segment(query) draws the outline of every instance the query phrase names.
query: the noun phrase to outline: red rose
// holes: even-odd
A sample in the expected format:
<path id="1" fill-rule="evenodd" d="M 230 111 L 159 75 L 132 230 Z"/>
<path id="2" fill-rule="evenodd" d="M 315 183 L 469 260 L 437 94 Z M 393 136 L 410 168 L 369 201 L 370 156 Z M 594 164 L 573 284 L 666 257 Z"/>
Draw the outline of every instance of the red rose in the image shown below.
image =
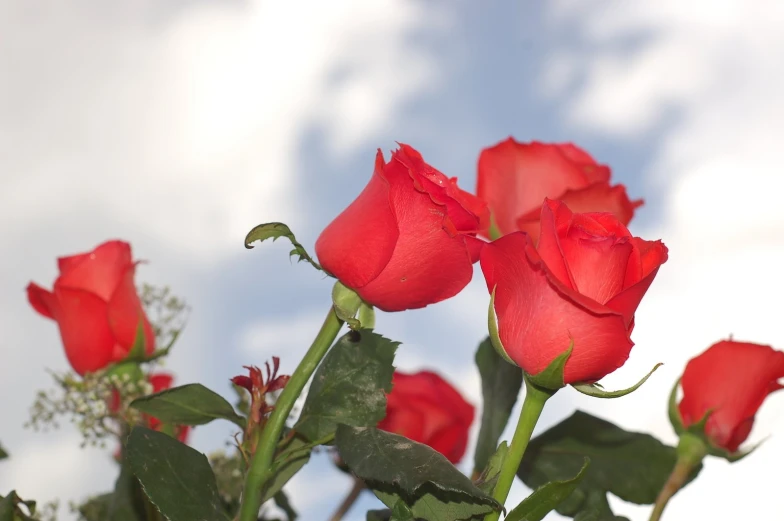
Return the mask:
<path id="1" fill-rule="evenodd" d="M 381 151 L 377 153 L 374 173 L 369 183 L 359 196 L 322 232 L 316 243 L 316 253 L 324 269 L 359 294 L 364 301 L 386 311 L 421 308 L 457 295 L 470 281 L 482 242 L 475 237 L 487 215 L 486 205 L 474 196 L 458 188 L 455 178 L 450 179 L 424 162 L 420 154 L 410 146 L 401 144 L 400 149 L 394 152 L 389 163 L 385 163 Z"/>
<path id="2" fill-rule="evenodd" d="M 534 241 L 538 240 L 541 205 L 545 197 L 564 201 L 572 211 L 580 213 L 593 212 L 611 212 L 626 226 L 632 218 L 635 209 L 643 204 L 642 200 L 630 201 L 623 185 L 610 186 L 610 170 L 608 166 L 598 164 L 588 153 L 572 144 L 520 143 L 510 138 L 481 152 L 478 164 L 477 195 L 488 204 L 498 231 L 502 235 L 520 230 L 529 233 Z"/>
<path id="3" fill-rule="evenodd" d="M 170 388 L 173 383 L 173 375 L 166 373 L 157 373 L 149 375 L 148 380 L 153 385 L 153 393 L 157 393 Z M 190 427 L 186 425 L 179 425 L 175 427 L 176 438 L 182 443 L 186 443 L 190 431 Z M 146 417 L 148 428 L 155 430 L 159 430 L 162 425 L 160 421 L 154 417 Z"/>
<path id="4" fill-rule="evenodd" d="M 468 433 L 474 417 L 474 407 L 470 404 L 448 383 L 435 373 L 427 371 L 409 374 L 396 371 L 393 376 L 393 389 L 387 396 L 387 409 L 386 416 L 378 425 L 379 429 L 399 434 L 417 442 L 425 444 L 444 455 L 451 463 L 457 463 L 464 455 L 468 440 Z"/>
<path id="5" fill-rule="evenodd" d="M 91 252 L 59 258 L 58 265 L 60 273 L 51 292 L 33 283 L 27 286 L 28 300 L 35 310 L 58 323 L 67 358 L 75 371 L 80 374 L 98 371 L 111 363 L 120 361 L 126 357 L 133 346 L 140 320 L 143 324 L 147 352 L 152 353 L 155 346 L 154 332 L 145 315 L 134 284 L 135 264 L 132 260 L 130 244 L 120 241 L 108 241 Z"/>
<path id="6" fill-rule="evenodd" d="M 564 379 L 565 384 L 597 381 L 622 365 L 628 357 L 633 344 L 630 338 L 635 311 L 661 265 L 667 258 L 667 249 L 660 241 L 650 242 L 635 237 L 610 213 L 575 214 L 563 202 L 548 200 L 542 205 L 540 242 L 537 249 L 527 234 L 518 232 L 507 235 L 485 246 L 480 262 L 490 292 L 495 291 L 495 307 L 500 339 L 508 356 L 529 374 L 538 374 L 573 343 L 573 351 L 565 366 Z"/>
<path id="7" fill-rule="evenodd" d="M 769 394 L 784 387 L 778 380 L 784 377 L 784 353 L 764 345 L 730 341 L 720 341 L 689 361 L 684 371 L 681 381 L 683 396 L 678 408 L 685 428 L 700 421 L 708 411 L 712 411 L 705 425 L 705 433 L 714 445 L 731 452 L 736 452 L 741 444 L 749 435 L 753 425 L 756 412 Z"/>

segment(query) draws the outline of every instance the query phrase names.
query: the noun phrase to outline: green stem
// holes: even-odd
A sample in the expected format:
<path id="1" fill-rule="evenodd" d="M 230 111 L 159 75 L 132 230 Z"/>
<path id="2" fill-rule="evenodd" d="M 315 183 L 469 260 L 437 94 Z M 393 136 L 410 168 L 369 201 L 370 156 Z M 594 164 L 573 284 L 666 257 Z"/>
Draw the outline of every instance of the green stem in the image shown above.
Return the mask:
<path id="1" fill-rule="evenodd" d="M 685 485 L 694 469 L 700 464 L 707 453 L 707 447 L 702 439 L 687 432 L 681 435 L 677 449 L 677 458 L 675 466 L 667 481 L 660 492 L 657 498 L 652 512 L 649 521 L 659 521 L 667 504 L 677 491 Z"/>
<path id="2" fill-rule="evenodd" d="M 534 429 L 546 402 L 555 392 L 538 387 L 531 382 L 526 375 L 524 378 L 526 386 L 526 392 L 520 415 L 507 456 L 503 463 L 496 486 L 493 492 L 493 496 L 501 505 L 505 503 L 513 482 Z M 500 512 L 493 511 L 486 515 L 484 521 L 497 521 L 500 516 Z"/>
<path id="3" fill-rule="evenodd" d="M 262 489 L 268 477 L 272 465 L 276 447 L 288 417 L 296 401 L 313 373 L 333 343 L 343 323 L 337 316 L 332 306 L 319 332 L 308 351 L 294 372 L 275 403 L 275 407 L 264 428 L 257 449 L 252 458 L 248 470 L 238 520 L 243 521 L 257 521 L 262 501 Z"/>

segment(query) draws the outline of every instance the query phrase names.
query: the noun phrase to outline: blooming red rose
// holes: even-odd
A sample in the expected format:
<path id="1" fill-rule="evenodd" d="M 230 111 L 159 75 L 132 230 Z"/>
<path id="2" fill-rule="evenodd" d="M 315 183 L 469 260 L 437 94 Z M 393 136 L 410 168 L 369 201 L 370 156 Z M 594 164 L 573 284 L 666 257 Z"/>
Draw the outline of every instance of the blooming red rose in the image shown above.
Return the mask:
<path id="1" fill-rule="evenodd" d="M 495 291 L 494 303 L 500 339 L 508 356 L 529 374 L 538 374 L 573 343 L 573 351 L 565 366 L 564 383 L 595 382 L 621 366 L 628 357 L 633 344 L 630 338 L 635 311 L 661 265 L 667 258 L 667 248 L 659 241 L 647 241 L 632 236 L 623 224 L 610 213 L 575 214 L 562 202 L 547 199 L 541 209 L 541 233 L 538 249 L 527 234 L 518 232 L 507 235 L 485 246 L 480 261 L 489 291 Z"/>
<path id="2" fill-rule="evenodd" d="M 379 429 L 399 434 L 417 442 L 425 444 L 444 455 L 451 463 L 457 463 L 464 455 L 468 440 L 468 433 L 474 417 L 474 407 L 465 400 L 453 387 L 437 374 L 426 370 L 411 375 L 396 370 L 393 376 L 393 389 L 387 396 L 387 407 L 386 416 L 378 425 Z"/>
<path id="3" fill-rule="evenodd" d="M 529 233 L 535 242 L 538 238 L 541 205 L 545 197 L 564 201 L 572 211 L 580 213 L 593 212 L 611 212 L 626 226 L 632 218 L 635 209 L 643 204 L 642 200 L 630 201 L 623 185 L 610 186 L 610 168 L 597 163 L 587 152 L 572 144 L 519 143 L 510 137 L 496 145 L 485 149 L 481 152 L 478 164 L 477 195 L 488 204 L 498 231 L 502 235 L 520 230 Z"/>
<path id="4" fill-rule="evenodd" d="M 751 432 L 756 412 L 769 394 L 784 387 L 778 380 L 784 378 L 784 352 L 775 350 L 769 346 L 735 341 L 720 341 L 687 363 L 681 381 L 683 396 L 678 407 L 684 428 L 701 421 L 705 414 L 712 410 L 705 426 L 705 433 L 715 446 L 735 453 Z"/>
<path id="5" fill-rule="evenodd" d="M 35 310 L 58 323 L 67 358 L 75 371 L 80 374 L 99 370 L 126 357 L 134 343 L 140 321 L 143 325 L 147 352 L 152 353 L 155 346 L 155 334 L 144 312 L 134 284 L 135 264 L 132 259 L 130 244 L 120 241 L 108 241 L 91 252 L 58 258 L 59 274 L 51 292 L 31 282 L 27 288 L 28 300 Z"/>
<path id="6" fill-rule="evenodd" d="M 475 237 L 487 218 L 487 207 L 478 198 L 458 188 L 455 178 L 450 179 L 426 163 L 418 152 L 409 146 L 401 144 L 386 164 L 380 149 L 377 154 L 374 173 L 369 183 L 361 193 L 321 234 L 316 243 L 316 253 L 324 269 L 360 295 L 364 301 L 386 311 L 397 311 L 420 308 L 456 295 L 470 281 L 482 242 Z"/>

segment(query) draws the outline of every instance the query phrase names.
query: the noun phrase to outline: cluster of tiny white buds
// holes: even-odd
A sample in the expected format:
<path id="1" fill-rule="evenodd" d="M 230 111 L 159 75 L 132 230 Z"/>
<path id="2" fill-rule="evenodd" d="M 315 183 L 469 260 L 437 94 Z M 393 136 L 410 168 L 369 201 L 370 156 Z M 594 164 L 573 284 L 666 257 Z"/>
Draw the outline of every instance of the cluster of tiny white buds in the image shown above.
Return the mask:
<path id="1" fill-rule="evenodd" d="M 71 373 L 62 376 L 54 375 L 60 389 L 53 391 L 39 391 L 30 411 L 32 417 L 24 426 L 45 432 L 60 425 L 58 419 L 64 417 L 78 429 L 83 438 L 82 447 L 89 446 L 105 447 L 107 438 L 120 436 L 122 422 L 134 424 L 140 420 L 140 414 L 128 406 L 135 398 L 153 393 L 153 387 L 146 379 L 137 381 L 126 373 L 121 375 L 99 372 L 85 375 L 81 380 Z"/>

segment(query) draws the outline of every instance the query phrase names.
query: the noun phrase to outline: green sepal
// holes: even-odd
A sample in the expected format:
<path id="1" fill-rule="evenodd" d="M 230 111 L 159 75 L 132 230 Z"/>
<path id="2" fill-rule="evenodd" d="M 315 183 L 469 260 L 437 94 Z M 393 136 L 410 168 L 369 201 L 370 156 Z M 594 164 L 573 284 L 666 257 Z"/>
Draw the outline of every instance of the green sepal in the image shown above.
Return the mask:
<path id="1" fill-rule="evenodd" d="M 361 306 L 362 302 L 361 298 L 354 291 L 343 284 L 338 280 L 333 287 L 332 294 L 333 308 L 338 318 L 346 323 L 353 331 L 364 327 L 360 320 L 355 318 Z"/>
<path id="2" fill-rule="evenodd" d="M 298 262 L 305 261 L 309 263 L 315 268 L 319 270 L 324 270 L 308 253 L 302 244 L 297 241 L 293 233 L 285 223 L 273 222 L 259 225 L 253 228 L 246 236 L 244 243 L 247 249 L 253 249 L 252 243 L 256 241 L 263 241 L 271 238 L 273 242 L 280 237 L 284 237 L 288 239 L 295 248 L 289 252 L 289 256 L 298 256 Z"/>
<path id="3" fill-rule="evenodd" d="M 144 361 L 148 362 L 167 356 L 173 347 L 178 338 L 182 332 L 182 329 L 176 330 L 171 333 L 171 338 L 168 344 L 164 347 L 160 349 L 156 349 L 153 353 L 148 356 L 144 356 Z"/>
<path id="4" fill-rule="evenodd" d="M 491 296 L 488 312 L 488 329 L 491 342 L 498 354 L 506 361 L 516 366 L 518 365 L 507 354 L 499 336 L 498 323 L 494 307 L 495 292 L 495 288 L 494 286 Z"/>
<path id="5" fill-rule="evenodd" d="M 767 441 L 767 437 L 760 441 L 749 448 L 745 450 L 732 453 L 727 452 L 726 455 L 722 455 L 725 459 L 731 463 L 734 463 L 741 460 L 753 452 L 766 441 Z M 711 448 L 709 445 L 709 453 L 710 453 Z"/>
<path id="6" fill-rule="evenodd" d="M 371 330 L 375 328 L 375 311 L 373 306 L 366 303 L 363 300 L 360 305 L 357 317 L 360 323 L 361 328 L 366 329 L 371 329 Z"/>
<path id="7" fill-rule="evenodd" d="M 168 355 L 182 331 L 182 330 L 173 331 L 169 342 L 165 347 L 156 350 L 148 356 L 146 346 L 146 337 L 144 329 L 144 320 L 140 318 L 133 344 L 128 354 L 120 363 L 136 363 L 149 362 Z"/>
<path id="8" fill-rule="evenodd" d="M 139 382 L 144 380 L 144 373 L 139 365 L 139 363 L 135 361 L 122 361 L 107 368 L 105 375 L 110 378 L 116 376 L 122 379 L 127 374 L 130 381 Z"/>
<path id="9" fill-rule="evenodd" d="M 741 460 L 753 452 L 767 440 L 762 440 L 746 450 L 731 452 L 714 444 L 705 431 L 707 422 L 714 411 L 710 408 L 699 421 L 683 429 L 679 434 L 682 441 L 686 436 L 699 438 L 707 449 L 707 454 L 724 459 L 731 463 L 733 463 Z"/>
<path id="10" fill-rule="evenodd" d="M 559 355 L 542 371 L 535 375 L 525 374 L 525 379 L 539 389 L 546 391 L 554 392 L 564 387 L 564 369 L 573 349 L 573 340 L 567 349 Z"/>
<path id="11" fill-rule="evenodd" d="M 583 394 L 594 397 L 607 399 L 625 396 L 637 390 L 641 385 L 645 383 L 648 379 L 663 363 L 657 363 L 650 372 L 634 385 L 626 389 L 615 391 L 604 391 L 599 384 L 571 384 L 575 389 Z"/>
<path id="12" fill-rule="evenodd" d="M 686 430 L 683 423 L 678 406 L 677 399 L 677 393 L 681 378 L 678 378 L 673 386 L 668 399 L 668 415 L 672 426 L 677 435 L 683 434 Z"/>
<path id="13" fill-rule="evenodd" d="M 144 321 L 141 317 L 137 326 L 133 344 L 127 355 L 123 360 L 123 362 L 143 362 L 146 356 L 146 338 L 144 330 Z"/>
<path id="14" fill-rule="evenodd" d="M 702 437 L 706 437 L 705 432 L 706 425 L 708 420 L 712 414 L 714 410 L 710 409 L 704 413 L 701 419 L 693 424 L 689 425 L 685 430 L 686 432 Z"/>
<path id="15" fill-rule="evenodd" d="M 493 241 L 501 237 L 502 235 L 498 227 L 493 213 L 490 211 L 490 224 L 488 230 L 488 236 L 491 241 Z"/>

